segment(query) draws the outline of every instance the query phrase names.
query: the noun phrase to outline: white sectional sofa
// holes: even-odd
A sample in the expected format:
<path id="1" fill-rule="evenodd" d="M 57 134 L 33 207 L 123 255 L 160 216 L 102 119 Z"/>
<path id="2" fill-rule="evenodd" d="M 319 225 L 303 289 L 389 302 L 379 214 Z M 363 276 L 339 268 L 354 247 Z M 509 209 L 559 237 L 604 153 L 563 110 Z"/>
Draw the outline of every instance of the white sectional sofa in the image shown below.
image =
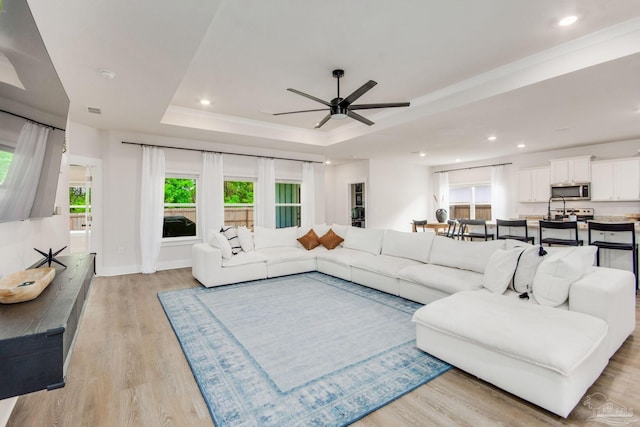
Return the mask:
<path id="1" fill-rule="evenodd" d="M 424 304 L 414 315 L 419 348 L 493 384 L 561 416 L 566 417 L 605 368 L 609 359 L 635 329 L 635 280 L 630 272 L 592 266 L 595 248 L 546 248 L 547 255 L 539 256 L 539 248 L 516 241 L 463 242 L 427 233 L 407 233 L 390 230 L 362 229 L 333 224 L 313 226 L 316 236 L 323 236 L 330 228 L 345 241 L 330 251 L 321 245 L 308 251 L 296 239 L 308 233 L 307 229 L 291 228 L 274 230 L 256 227 L 252 241 L 245 244 L 247 250 L 231 257 L 220 243 L 220 236 L 193 247 L 193 276 L 206 287 L 311 271 L 318 271 Z"/>

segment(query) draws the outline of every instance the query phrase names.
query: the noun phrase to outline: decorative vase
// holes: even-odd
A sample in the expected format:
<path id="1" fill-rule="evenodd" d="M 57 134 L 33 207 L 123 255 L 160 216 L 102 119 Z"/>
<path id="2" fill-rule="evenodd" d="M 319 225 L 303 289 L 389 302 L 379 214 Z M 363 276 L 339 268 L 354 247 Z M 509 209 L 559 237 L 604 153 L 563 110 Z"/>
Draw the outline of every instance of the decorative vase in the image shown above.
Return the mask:
<path id="1" fill-rule="evenodd" d="M 448 217 L 448 215 L 447 210 L 439 208 L 441 209 L 437 209 L 435 214 L 436 216 L 436 218 L 439 223 L 443 223 L 447 221 Z"/>

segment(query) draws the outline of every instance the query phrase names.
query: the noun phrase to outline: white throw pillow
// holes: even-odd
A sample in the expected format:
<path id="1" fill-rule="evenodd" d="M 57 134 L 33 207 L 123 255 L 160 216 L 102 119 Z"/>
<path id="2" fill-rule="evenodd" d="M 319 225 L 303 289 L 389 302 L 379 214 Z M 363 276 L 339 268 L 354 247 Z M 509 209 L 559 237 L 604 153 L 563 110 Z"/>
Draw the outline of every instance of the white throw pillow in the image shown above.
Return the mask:
<path id="1" fill-rule="evenodd" d="M 530 292 L 532 288 L 532 284 L 538 267 L 543 261 L 544 257 L 539 255 L 540 246 L 533 246 L 527 245 L 520 256 L 513 279 L 513 284 L 512 286 L 513 290 L 519 293 Z"/>
<path id="2" fill-rule="evenodd" d="M 332 224 L 330 228 L 336 234 L 340 237 L 344 239 L 346 238 L 347 230 L 349 227 L 345 225 L 333 224 Z M 318 234 L 316 229 L 315 232 L 320 236 L 325 235 L 323 234 Z"/>
<path id="3" fill-rule="evenodd" d="M 254 244 L 256 250 L 274 247 L 297 247 L 299 242 L 297 241 L 298 233 L 297 227 L 291 227 L 275 229 L 277 228 L 267 228 L 256 226 L 254 228 Z"/>
<path id="4" fill-rule="evenodd" d="M 533 295 L 540 305 L 557 306 L 562 304 L 568 299 L 570 286 L 585 274 L 593 269 L 594 258 L 597 248 L 594 246 L 587 246 L 583 247 L 573 247 L 547 255 L 537 269 L 533 282 Z"/>
<path id="5" fill-rule="evenodd" d="M 381 253 L 382 243 L 384 235 L 384 230 L 376 229 L 367 229 L 355 227 L 349 227 L 344 238 L 343 247 L 345 248 L 357 250 L 370 253 L 374 255 L 378 255 Z"/>
<path id="6" fill-rule="evenodd" d="M 243 251 L 250 252 L 254 250 L 254 244 L 252 235 L 250 230 L 245 226 L 240 226 L 237 230 L 238 238 Z"/>
<path id="7" fill-rule="evenodd" d="M 226 237 L 219 232 L 211 231 L 209 238 L 209 244 L 213 247 L 220 249 L 223 259 L 230 259 L 233 254 L 229 242 Z"/>
<path id="8" fill-rule="evenodd" d="M 516 247 L 508 250 L 497 249 L 490 257 L 486 267 L 482 282 L 483 286 L 494 293 L 502 293 L 506 290 L 514 275 L 520 254 L 524 251 L 522 248 Z"/>
<path id="9" fill-rule="evenodd" d="M 317 236 L 323 236 L 328 232 L 331 227 L 326 224 L 322 223 L 324 224 L 317 224 L 312 227 Z"/>
<path id="10" fill-rule="evenodd" d="M 221 228 L 220 232 L 226 237 L 229 242 L 231 249 L 233 255 L 237 255 L 239 253 L 243 250 L 240 243 L 237 232 L 236 228 L 231 226 L 223 225 Z"/>

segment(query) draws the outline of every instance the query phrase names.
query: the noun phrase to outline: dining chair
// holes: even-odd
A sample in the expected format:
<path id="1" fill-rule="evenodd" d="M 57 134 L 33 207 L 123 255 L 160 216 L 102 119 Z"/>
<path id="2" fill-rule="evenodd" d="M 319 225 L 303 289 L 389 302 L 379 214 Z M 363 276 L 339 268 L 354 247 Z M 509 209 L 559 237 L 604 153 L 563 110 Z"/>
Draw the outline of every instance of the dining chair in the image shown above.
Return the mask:
<path id="1" fill-rule="evenodd" d="M 497 239 L 512 239 L 521 241 L 526 242 L 531 242 L 531 244 L 535 244 L 535 240 L 533 236 L 529 236 L 528 233 L 527 220 L 506 220 L 496 219 L 496 233 Z M 501 234 L 501 226 L 503 230 L 507 228 L 506 233 Z M 512 234 L 513 231 L 517 231 L 520 230 L 522 231 L 515 234 Z"/>
<path id="2" fill-rule="evenodd" d="M 414 231 L 418 231 L 418 228 L 421 228 L 423 232 L 426 231 L 426 227 L 425 227 L 428 222 L 427 220 L 413 220 L 413 229 Z"/>
<path id="3" fill-rule="evenodd" d="M 490 239 L 493 240 L 495 237 L 493 233 L 489 233 L 487 227 L 486 220 L 482 219 L 461 219 L 459 221 L 460 225 L 458 235 L 461 240 L 467 239 L 472 240 L 475 238 L 481 238 L 486 241 Z M 484 231 L 481 232 L 477 232 L 478 228 L 480 228 Z"/>
<path id="4" fill-rule="evenodd" d="M 457 221 L 455 220 L 447 220 L 448 227 L 446 232 L 441 232 L 437 233 L 438 235 L 454 239 L 456 236 Z"/>
<path id="5" fill-rule="evenodd" d="M 576 221 L 547 221 L 541 220 L 539 223 L 539 240 L 541 245 L 546 244 L 549 246 L 555 245 L 574 246 L 583 246 L 583 240 L 578 239 L 578 226 Z M 553 230 L 567 230 L 569 238 L 549 237 L 543 238 L 543 232 L 550 229 Z"/>
<path id="6" fill-rule="evenodd" d="M 588 221 L 588 234 L 589 244 L 598 247 L 596 259 L 596 265 L 600 265 L 600 249 L 632 251 L 632 270 L 636 279 L 636 290 L 638 287 L 638 245 L 636 242 L 635 224 L 633 222 L 621 223 L 606 223 L 594 222 Z M 594 237 L 595 233 L 599 236 Z M 624 238 L 628 235 L 628 238 Z"/>

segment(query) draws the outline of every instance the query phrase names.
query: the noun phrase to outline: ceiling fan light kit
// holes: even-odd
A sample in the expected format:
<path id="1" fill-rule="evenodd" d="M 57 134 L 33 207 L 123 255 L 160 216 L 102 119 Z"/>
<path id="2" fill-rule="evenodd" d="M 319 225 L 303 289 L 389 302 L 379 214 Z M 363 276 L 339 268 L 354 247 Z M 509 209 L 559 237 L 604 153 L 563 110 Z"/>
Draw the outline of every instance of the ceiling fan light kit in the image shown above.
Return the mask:
<path id="1" fill-rule="evenodd" d="M 377 82 L 370 80 L 345 98 L 340 98 L 340 80 L 344 75 L 344 70 L 337 69 L 332 72 L 333 77 L 337 79 L 337 96 L 329 102 L 289 87 L 287 90 L 315 101 L 324 105 L 329 108 L 306 110 L 278 113 L 272 115 L 281 115 L 301 113 L 321 111 L 327 111 L 329 112 L 321 121 L 316 124 L 315 128 L 319 128 L 325 124 L 329 119 L 336 119 L 340 120 L 349 117 L 370 126 L 375 123 L 354 112 L 353 110 L 403 107 L 407 107 L 411 104 L 407 102 L 366 104 L 352 104 L 377 84 Z"/>

